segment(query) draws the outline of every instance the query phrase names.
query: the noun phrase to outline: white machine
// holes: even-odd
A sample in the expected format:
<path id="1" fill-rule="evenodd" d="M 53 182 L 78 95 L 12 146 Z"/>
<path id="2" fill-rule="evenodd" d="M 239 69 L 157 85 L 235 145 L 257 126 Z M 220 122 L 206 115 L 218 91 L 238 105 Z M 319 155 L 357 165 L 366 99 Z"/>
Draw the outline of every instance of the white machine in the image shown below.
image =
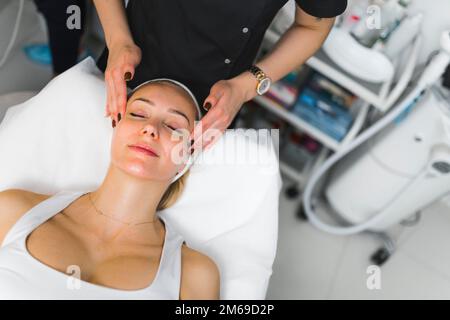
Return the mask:
<path id="1" fill-rule="evenodd" d="M 382 231 L 407 218 L 431 203 L 450 193 L 450 101 L 450 97 L 445 97 L 438 85 L 426 92 L 424 97 L 415 105 L 406 117 L 393 123 L 386 129 L 339 163 L 333 171 L 335 174 L 332 178 L 325 192 L 327 199 L 334 209 L 344 218 L 353 224 L 357 224 L 365 221 L 372 217 L 374 213 L 385 211 L 384 218 L 369 228 L 376 231 Z"/>
<path id="2" fill-rule="evenodd" d="M 303 204 L 306 216 L 313 225 L 322 230 L 333 234 L 348 235 L 367 230 L 381 231 L 409 217 L 426 206 L 450 192 L 450 105 L 449 96 L 436 85 L 450 62 L 450 31 L 445 31 L 441 38 L 441 49 L 426 68 L 413 90 L 396 106 L 389 113 L 363 132 L 353 141 L 326 160 L 323 165 L 314 172 L 305 189 L 303 196 Z M 340 161 L 325 191 L 326 197 L 335 210 L 352 225 L 348 226 L 338 226 L 325 224 L 316 215 L 311 204 L 314 190 L 319 181 L 338 161 Z M 399 120 L 399 115 L 412 108 L 406 118 Z"/>

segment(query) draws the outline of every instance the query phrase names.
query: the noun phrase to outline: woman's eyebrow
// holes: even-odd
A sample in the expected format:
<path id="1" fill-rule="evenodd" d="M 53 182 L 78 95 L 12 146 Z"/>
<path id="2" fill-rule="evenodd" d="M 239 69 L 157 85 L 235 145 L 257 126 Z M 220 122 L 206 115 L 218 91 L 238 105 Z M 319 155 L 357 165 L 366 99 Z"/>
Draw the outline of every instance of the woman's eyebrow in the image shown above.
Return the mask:
<path id="1" fill-rule="evenodd" d="M 186 114 L 176 109 L 170 108 L 167 110 L 172 113 L 174 113 L 180 115 L 185 118 L 188 122 L 190 125 L 190 121 L 189 119 L 186 115 Z M 137 98 L 133 101 L 140 101 L 144 102 L 149 105 L 154 106 L 155 106 L 155 103 L 151 100 L 150 100 L 146 98 L 141 97 Z"/>

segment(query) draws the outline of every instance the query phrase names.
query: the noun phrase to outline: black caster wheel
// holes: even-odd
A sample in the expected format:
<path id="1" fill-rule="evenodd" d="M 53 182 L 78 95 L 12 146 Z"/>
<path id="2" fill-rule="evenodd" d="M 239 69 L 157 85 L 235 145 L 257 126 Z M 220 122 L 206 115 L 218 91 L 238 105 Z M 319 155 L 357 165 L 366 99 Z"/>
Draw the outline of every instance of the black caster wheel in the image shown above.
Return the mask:
<path id="1" fill-rule="evenodd" d="M 291 186 L 286 189 L 285 193 L 288 199 L 293 199 L 298 197 L 300 193 L 297 187 L 295 186 Z"/>
<path id="2" fill-rule="evenodd" d="M 307 215 L 306 214 L 304 209 L 303 204 L 300 204 L 296 213 L 298 219 L 305 221 L 309 220 L 308 219 Z"/>
<path id="3" fill-rule="evenodd" d="M 386 248 L 382 247 L 383 248 L 378 249 L 371 257 L 370 259 L 373 264 L 380 266 L 382 265 L 390 258 L 391 254 Z"/>

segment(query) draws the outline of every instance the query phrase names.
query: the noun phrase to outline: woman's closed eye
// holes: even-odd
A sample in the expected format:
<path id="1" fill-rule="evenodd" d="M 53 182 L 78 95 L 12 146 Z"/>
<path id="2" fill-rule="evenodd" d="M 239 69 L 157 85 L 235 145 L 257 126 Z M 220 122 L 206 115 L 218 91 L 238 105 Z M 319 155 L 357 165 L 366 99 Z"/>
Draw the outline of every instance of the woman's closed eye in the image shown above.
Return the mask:
<path id="1" fill-rule="evenodd" d="M 168 124 L 165 125 L 170 129 L 174 131 L 179 131 L 179 128 L 172 126 Z"/>
<path id="2" fill-rule="evenodd" d="M 131 112 L 129 114 L 134 117 L 143 118 L 145 118 L 145 115 L 138 114 Z"/>
<path id="3" fill-rule="evenodd" d="M 165 126 L 170 129 L 170 130 L 179 132 L 183 128 L 177 128 L 179 127 L 174 125 L 168 124 L 166 122 Z M 128 113 L 133 117 L 140 118 L 146 118 L 146 115 L 136 113 L 132 112 Z"/>

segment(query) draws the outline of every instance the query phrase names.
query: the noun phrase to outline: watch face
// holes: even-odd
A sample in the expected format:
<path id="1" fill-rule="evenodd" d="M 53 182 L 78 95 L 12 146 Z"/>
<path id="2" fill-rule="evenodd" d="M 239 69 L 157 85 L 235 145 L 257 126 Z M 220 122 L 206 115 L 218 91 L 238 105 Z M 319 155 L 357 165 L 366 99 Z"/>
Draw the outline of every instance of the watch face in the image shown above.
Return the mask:
<path id="1" fill-rule="evenodd" d="M 269 89 L 271 85 L 271 81 L 270 78 L 264 78 L 259 84 L 257 88 L 257 93 L 260 95 L 262 95 L 266 93 Z"/>

